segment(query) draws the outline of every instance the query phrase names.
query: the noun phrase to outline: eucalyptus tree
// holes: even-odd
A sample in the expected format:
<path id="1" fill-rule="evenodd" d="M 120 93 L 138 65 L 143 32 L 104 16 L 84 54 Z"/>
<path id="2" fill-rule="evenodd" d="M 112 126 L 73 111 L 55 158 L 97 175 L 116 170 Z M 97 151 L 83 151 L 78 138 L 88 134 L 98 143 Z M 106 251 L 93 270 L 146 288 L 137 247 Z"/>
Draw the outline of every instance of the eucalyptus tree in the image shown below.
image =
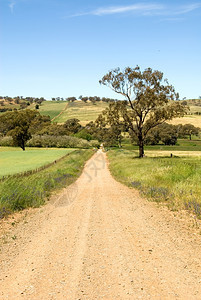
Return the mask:
<path id="1" fill-rule="evenodd" d="M 182 117 L 186 112 L 186 108 L 177 101 L 176 101 L 179 97 L 178 93 L 176 93 L 174 87 L 168 83 L 168 80 L 163 78 L 163 73 L 159 71 L 148 68 L 142 71 L 138 65 L 134 68 L 128 67 L 123 70 L 117 68 L 108 72 L 99 82 L 101 84 L 107 86 L 117 93 L 123 96 L 125 100 L 121 105 L 117 107 L 117 103 L 113 107 L 114 110 L 118 109 L 121 113 L 121 117 L 123 120 L 125 127 L 128 127 L 131 132 L 137 137 L 139 148 L 139 157 L 144 157 L 144 144 L 146 137 L 150 130 L 158 125 L 163 123 L 167 120 L 171 120 L 175 117 Z"/>

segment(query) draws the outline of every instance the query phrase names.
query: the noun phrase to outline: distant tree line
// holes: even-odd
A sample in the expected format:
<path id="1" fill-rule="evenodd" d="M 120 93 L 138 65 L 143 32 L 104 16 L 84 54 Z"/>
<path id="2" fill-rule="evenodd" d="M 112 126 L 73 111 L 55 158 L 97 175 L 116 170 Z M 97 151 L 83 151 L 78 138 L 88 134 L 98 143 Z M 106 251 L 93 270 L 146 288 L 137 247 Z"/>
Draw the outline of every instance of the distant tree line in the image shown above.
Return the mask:
<path id="1" fill-rule="evenodd" d="M 119 122 L 114 120 L 110 126 L 100 115 L 95 122 L 89 122 L 82 130 L 79 135 L 80 137 L 84 138 L 84 134 L 89 136 L 92 139 L 97 139 L 100 143 L 104 143 L 104 145 L 109 147 L 112 146 L 117 146 L 121 147 L 122 141 L 125 136 L 129 136 L 132 143 L 138 145 L 138 140 L 134 134 L 129 129 L 129 128 L 124 125 L 122 121 Z M 187 124 L 183 125 L 181 124 L 177 125 L 173 125 L 166 123 L 164 123 L 157 126 L 150 131 L 145 140 L 145 145 L 155 145 L 161 143 L 167 145 L 176 145 L 178 138 L 182 138 L 186 139 L 187 138 L 192 139 L 192 135 L 198 136 L 200 132 L 200 128 L 196 127 L 191 124 Z"/>
<path id="2" fill-rule="evenodd" d="M 42 97 L 40 98 L 29 97 L 17 96 L 16 97 L 0 96 L 0 112 L 13 111 L 24 109 L 28 108 L 31 104 L 35 103 L 35 108 L 38 109 L 39 109 L 40 104 L 41 105 L 43 101 L 46 101 L 46 99 Z M 12 105 L 19 105 L 16 107 L 12 107 Z M 9 107 L 7 106 L 8 104 L 9 106 Z"/>
<path id="3" fill-rule="evenodd" d="M 121 147 L 122 141 L 125 136 L 130 137 L 131 143 L 139 146 L 139 142 L 138 138 L 135 133 L 131 130 L 129 128 L 121 118 L 120 114 L 117 111 L 115 117 L 113 113 L 108 116 L 108 114 L 104 112 L 97 118 L 96 122 L 91 122 L 86 125 L 85 129 L 91 134 L 93 139 L 98 139 L 99 142 L 104 143 L 105 146 L 117 146 Z M 170 145 L 176 145 L 178 138 L 182 138 L 191 140 L 193 136 L 198 136 L 201 130 L 200 128 L 195 126 L 191 124 L 187 124 L 183 125 L 182 124 L 176 125 L 169 124 L 165 122 L 162 124 L 160 124 L 151 129 L 144 140 L 144 145 L 155 145 L 159 144 Z"/>
<path id="4" fill-rule="evenodd" d="M 35 109 L 39 109 L 42 102 L 47 101 L 44 97 L 37 98 L 33 97 L 28 97 L 18 96 L 14 97 L 4 96 L 0 96 L 0 112 L 12 111 L 17 110 L 25 109 L 29 106 L 34 103 L 35 105 Z M 74 97 L 75 96 L 65 98 L 61 97 L 55 97 L 50 99 L 53 101 L 65 101 L 73 103 L 74 102 L 78 100 L 79 100 L 85 103 L 90 102 L 94 104 L 101 101 L 106 103 L 110 103 L 118 101 L 118 99 L 109 98 L 105 97 L 91 96 L 84 96 L 80 95 L 78 98 Z M 13 107 L 11 106 L 15 104 L 19 106 L 17 107 Z M 9 107 L 7 105 L 8 103 Z"/>
<path id="5" fill-rule="evenodd" d="M 106 103 L 118 101 L 118 99 L 109 98 L 96 96 L 84 96 L 80 95 L 78 98 L 74 97 L 75 96 L 64 98 L 57 97 L 55 98 L 51 98 L 53 102 L 54 101 L 63 101 L 74 102 L 78 100 L 79 100 L 85 103 L 90 102 L 95 104 L 96 103 L 102 101 L 102 102 L 106 102 Z"/>
<path id="6" fill-rule="evenodd" d="M 37 110 L 33 110 L 25 109 L 26 110 L 7 112 L 4 114 L 0 115 L 0 144 L 6 146 L 16 146 L 21 147 L 24 151 L 26 145 L 38 147 L 73 147 L 88 148 L 92 146 L 97 146 L 100 144 L 95 141 L 91 141 L 93 137 L 80 123 L 78 119 L 74 118 L 67 120 L 64 124 L 60 125 L 56 123 L 51 123 L 50 116 L 42 116 Z"/>
<path id="7" fill-rule="evenodd" d="M 43 116 L 36 110 L 31 110 L 27 109 L 23 110 L 10 112 L 0 115 L 0 145 L 18 146 L 25 150 L 25 145 L 40 147 L 64 147 L 68 145 L 79 145 L 86 148 L 90 145 L 97 146 L 102 142 L 106 146 L 117 146 L 121 147 L 123 137 L 125 136 L 130 137 L 131 143 L 138 145 L 139 142 L 137 137 L 125 122 L 122 120 L 120 112 L 121 111 L 108 108 L 102 112 L 94 122 L 90 122 L 84 126 L 81 125 L 79 119 L 73 118 L 68 120 L 63 124 L 51 123 L 50 116 Z M 181 125 L 183 124 L 173 125 L 167 123 L 163 123 L 151 129 L 144 140 L 144 145 L 155 145 L 161 143 L 168 145 L 175 145 L 178 138 L 187 138 L 192 139 L 192 135 L 198 136 L 201 130 L 191 124 Z M 110 104 L 111 107 L 117 104 Z M 69 137 L 73 137 L 73 139 L 69 139 Z M 87 141 L 84 143 L 81 141 Z"/>

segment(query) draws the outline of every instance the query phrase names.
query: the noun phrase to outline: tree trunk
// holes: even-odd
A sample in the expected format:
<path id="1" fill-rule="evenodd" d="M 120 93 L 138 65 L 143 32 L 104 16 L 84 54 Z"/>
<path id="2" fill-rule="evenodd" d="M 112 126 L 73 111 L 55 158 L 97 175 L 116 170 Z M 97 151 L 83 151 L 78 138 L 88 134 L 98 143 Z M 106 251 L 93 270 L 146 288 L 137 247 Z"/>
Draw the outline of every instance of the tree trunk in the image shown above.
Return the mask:
<path id="1" fill-rule="evenodd" d="M 24 140 L 22 140 L 21 147 L 24 152 L 25 150 L 25 144 Z"/>
<path id="2" fill-rule="evenodd" d="M 138 137 L 139 141 L 139 158 L 143 158 L 144 156 L 144 142 L 142 137 L 140 137 L 142 136 Z"/>
<path id="3" fill-rule="evenodd" d="M 118 141 L 118 145 L 120 149 L 122 147 L 121 142 L 121 137 L 119 137 Z"/>

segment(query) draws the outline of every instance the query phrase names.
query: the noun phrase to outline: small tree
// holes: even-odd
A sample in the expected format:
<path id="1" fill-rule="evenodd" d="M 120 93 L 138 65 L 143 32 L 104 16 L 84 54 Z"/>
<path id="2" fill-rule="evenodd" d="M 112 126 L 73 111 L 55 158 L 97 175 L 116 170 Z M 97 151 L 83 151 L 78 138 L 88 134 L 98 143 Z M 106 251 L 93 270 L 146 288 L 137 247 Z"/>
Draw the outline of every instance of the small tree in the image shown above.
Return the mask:
<path id="1" fill-rule="evenodd" d="M 158 126 L 159 136 L 160 140 L 166 145 L 174 145 L 177 143 L 178 133 L 177 135 L 177 130 L 176 126 L 169 124 L 165 123 Z"/>
<path id="2" fill-rule="evenodd" d="M 122 132 L 125 131 L 124 121 L 123 123 L 121 119 L 120 109 L 119 109 L 121 105 L 120 102 L 118 104 L 112 103 L 109 104 L 109 107 L 104 110 L 100 116 L 96 119 L 95 123 L 97 128 L 101 129 L 102 128 L 106 128 L 105 133 L 103 136 L 103 138 L 102 142 L 106 141 L 108 145 L 109 144 L 108 140 L 110 139 L 112 142 L 111 144 L 118 142 L 119 149 L 120 147 L 121 149 L 122 136 Z"/>
<path id="3" fill-rule="evenodd" d="M 64 123 L 63 127 L 65 128 L 67 134 L 74 134 L 78 132 L 80 130 L 81 130 L 82 127 L 79 122 L 81 121 L 75 118 L 71 118 L 73 119 L 69 119 Z"/>
<path id="4" fill-rule="evenodd" d="M 125 97 L 126 101 L 121 104 L 121 113 L 125 126 L 129 128 L 132 133 L 136 135 L 139 147 L 139 157 L 144 157 L 144 143 L 147 135 L 150 130 L 158 125 L 163 123 L 167 120 L 170 120 L 175 117 L 183 116 L 186 112 L 185 107 L 178 102 L 180 101 L 173 101 L 179 97 L 175 92 L 173 86 L 168 83 L 167 79 L 163 80 L 163 73 L 159 71 L 154 71 L 150 68 L 148 68 L 143 71 L 140 70 L 139 65 L 134 68 L 127 67 L 122 71 L 118 68 L 111 71 L 104 76 L 99 82 L 99 83 L 107 86 L 117 93 Z"/>
<path id="5" fill-rule="evenodd" d="M 40 114 L 35 111 L 31 110 L 22 110 L 24 111 L 20 111 L 10 112 L 5 114 L 0 117 L 0 131 L 3 135 L 12 136 L 14 146 L 18 146 L 25 150 L 25 142 L 31 138 L 31 134 L 29 129 L 32 122 L 32 121 Z"/>
<path id="6" fill-rule="evenodd" d="M 187 136 L 189 136 L 190 141 L 192 139 L 192 135 L 196 135 L 196 137 L 199 133 L 200 132 L 200 128 L 193 126 L 195 125 L 190 124 L 187 124 L 180 126 L 180 135 L 184 137 Z"/>
<path id="7" fill-rule="evenodd" d="M 82 99 L 81 100 L 85 103 L 87 103 L 88 99 L 88 97 L 82 97 Z"/>

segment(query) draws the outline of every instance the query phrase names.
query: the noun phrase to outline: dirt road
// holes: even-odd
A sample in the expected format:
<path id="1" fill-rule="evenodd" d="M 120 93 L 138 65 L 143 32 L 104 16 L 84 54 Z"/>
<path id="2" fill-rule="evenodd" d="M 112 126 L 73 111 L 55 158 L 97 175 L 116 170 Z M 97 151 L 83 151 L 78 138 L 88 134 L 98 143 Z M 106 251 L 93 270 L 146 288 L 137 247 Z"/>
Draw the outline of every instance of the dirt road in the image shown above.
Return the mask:
<path id="1" fill-rule="evenodd" d="M 201 299 L 201 236 L 188 230 L 184 223 L 167 210 L 159 208 L 154 204 L 140 198 L 137 192 L 122 185 L 114 180 L 110 174 L 105 158 L 105 154 L 99 152 L 88 163 L 83 173 L 76 183 L 56 196 L 45 206 L 28 213 L 18 224 L 14 225 L 1 246 L 0 299 L 31 299 L 38 300 L 63 299 L 67 300 L 82 299 L 106 299 L 110 300 L 123 299 Z"/>

